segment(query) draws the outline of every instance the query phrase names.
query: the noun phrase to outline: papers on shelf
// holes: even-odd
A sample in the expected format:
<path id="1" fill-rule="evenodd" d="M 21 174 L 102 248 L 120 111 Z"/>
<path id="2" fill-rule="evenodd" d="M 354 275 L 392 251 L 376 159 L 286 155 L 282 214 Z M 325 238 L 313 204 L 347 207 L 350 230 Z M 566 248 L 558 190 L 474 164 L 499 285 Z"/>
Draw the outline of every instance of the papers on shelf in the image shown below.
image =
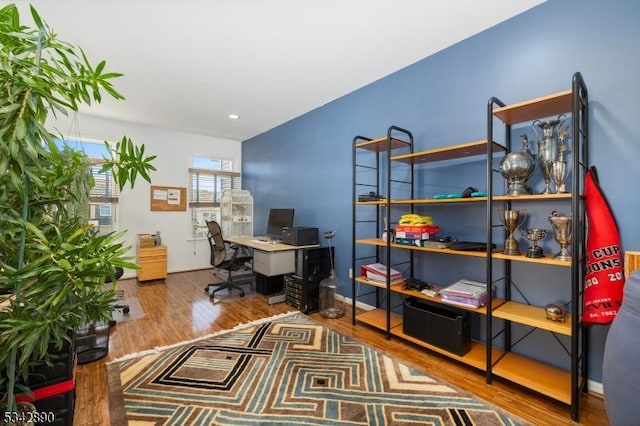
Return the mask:
<path id="1" fill-rule="evenodd" d="M 487 292 L 487 288 L 486 283 L 464 279 L 458 281 L 443 289 L 441 293 L 452 295 L 470 297 L 478 297 Z"/>
<path id="2" fill-rule="evenodd" d="M 486 304 L 487 300 L 487 288 L 486 283 L 464 279 L 462 279 L 441 290 L 440 294 L 442 302 L 458 306 L 475 309 Z"/>
<path id="3" fill-rule="evenodd" d="M 382 283 L 386 283 L 387 279 L 387 266 L 380 263 L 375 263 L 373 264 L 362 265 L 360 271 L 360 275 L 365 278 L 369 280 L 378 282 Z M 393 268 L 389 268 L 390 280 L 392 284 L 403 282 L 404 280 L 403 274 Z"/>

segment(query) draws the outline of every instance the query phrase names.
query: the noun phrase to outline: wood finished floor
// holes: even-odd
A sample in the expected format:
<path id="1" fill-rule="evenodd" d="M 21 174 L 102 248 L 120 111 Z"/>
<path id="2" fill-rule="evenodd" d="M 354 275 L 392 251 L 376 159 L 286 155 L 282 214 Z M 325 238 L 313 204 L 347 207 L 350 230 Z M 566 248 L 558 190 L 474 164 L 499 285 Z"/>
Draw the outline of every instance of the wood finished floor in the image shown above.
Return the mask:
<path id="1" fill-rule="evenodd" d="M 269 305 L 266 296 L 258 295 L 245 297 L 233 302 L 212 304 L 202 288 L 213 279 L 209 270 L 171 274 L 165 281 L 155 281 L 139 284 L 134 280 L 123 280 L 119 282 L 119 289 L 124 291 L 126 297 L 137 297 L 145 313 L 143 318 L 119 323 L 111 330 L 108 355 L 101 360 L 78 366 L 76 377 L 76 392 L 75 425 L 110 425 L 106 371 L 106 363 L 124 355 L 152 348 L 176 343 L 234 327 L 239 324 L 294 310 L 285 303 Z M 602 398 L 596 395 L 584 395 L 581 401 L 580 423 L 571 421 L 569 406 L 538 395 L 507 381 L 495 378 L 492 385 L 487 385 L 482 372 L 398 339 L 386 340 L 383 333 L 363 325 L 351 326 L 350 314 L 338 320 L 328 320 L 317 314 L 310 314 L 311 318 L 327 325 L 341 333 L 355 338 L 407 362 L 428 373 L 439 377 L 537 425 L 586 425 L 603 426 L 609 424 Z"/>

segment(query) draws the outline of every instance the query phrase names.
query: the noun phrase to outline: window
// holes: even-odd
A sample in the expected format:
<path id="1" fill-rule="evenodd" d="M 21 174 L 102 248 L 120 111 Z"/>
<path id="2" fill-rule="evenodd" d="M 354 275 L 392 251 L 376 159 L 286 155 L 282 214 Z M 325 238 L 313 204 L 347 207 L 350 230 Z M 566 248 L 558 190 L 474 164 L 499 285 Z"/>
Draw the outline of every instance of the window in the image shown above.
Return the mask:
<path id="1" fill-rule="evenodd" d="M 188 201 L 192 214 L 191 238 L 199 239 L 206 238 L 207 232 L 206 222 L 212 220 L 221 221 L 220 200 L 224 189 L 241 189 L 241 173 L 232 171 L 232 161 L 228 160 L 212 159 L 201 157 L 194 157 L 192 163 L 194 167 L 189 169 L 189 186 Z"/>
<path id="2" fill-rule="evenodd" d="M 117 207 L 119 194 L 118 187 L 112 175 L 111 171 L 100 173 L 105 157 L 110 156 L 103 141 L 84 139 L 80 140 L 70 139 L 56 139 L 55 141 L 57 146 L 62 147 L 66 145 L 74 149 L 82 151 L 87 155 L 91 164 L 91 170 L 96 185 L 91 190 L 89 196 L 89 219 L 96 227 L 100 233 L 106 233 L 117 230 Z"/>

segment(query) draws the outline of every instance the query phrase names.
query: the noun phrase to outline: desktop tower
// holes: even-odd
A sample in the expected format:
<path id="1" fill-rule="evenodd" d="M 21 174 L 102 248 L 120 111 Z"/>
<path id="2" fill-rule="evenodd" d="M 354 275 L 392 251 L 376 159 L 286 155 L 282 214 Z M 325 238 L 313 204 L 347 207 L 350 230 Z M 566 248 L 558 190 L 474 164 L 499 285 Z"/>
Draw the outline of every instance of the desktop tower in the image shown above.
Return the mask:
<path id="1" fill-rule="evenodd" d="M 320 247 L 301 250 L 296 267 L 296 273 L 285 275 L 284 280 L 286 303 L 306 314 L 317 312 L 319 309 L 319 285 L 322 280 L 329 277 L 331 269 L 331 261 L 335 252 L 333 247 Z"/>

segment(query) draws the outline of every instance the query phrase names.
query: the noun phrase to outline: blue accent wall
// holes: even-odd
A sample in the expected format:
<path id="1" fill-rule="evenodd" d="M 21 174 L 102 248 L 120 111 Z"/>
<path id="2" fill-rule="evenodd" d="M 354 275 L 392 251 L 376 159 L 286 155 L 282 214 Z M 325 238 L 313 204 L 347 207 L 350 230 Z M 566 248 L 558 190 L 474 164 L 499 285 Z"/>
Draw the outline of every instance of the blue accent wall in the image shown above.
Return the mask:
<path id="1" fill-rule="evenodd" d="M 576 70 L 582 73 L 589 91 L 590 125 L 589 161 L 598 168 L 601 186 L 616 216 L 625 250 L 640 250 L 638 213 L 640 206 L 637 185 L 640 180 L 640 139 L 637 126 L 640 116 L 640 59 L 638 43 L 640 39 L 640 2 L 629 0 L 606 2 L 599 0 L 551 0 L 541 5 L 384 78 L 244 142 L 243 147 L 243 184 L 254 196 L 257 235 L 265 231 L 268 209 L 274 207 L 294 207 L 296 211 L 295 225 L 318 226 L 320 231 L 335 230 L 336 272 L 346 283 L 351 260 L 352 140 L 357 135 L 372 137 L 384 136 L 389 125 L 396 125 L 412 131 L 415 139 L 415 150 L 421 150 L 486 138 L 486 111 L 488 98 L 495 96 L 508 104 L 571 88 L 571 77 Z M 608 326 L 593 326 L 590 335 L 590 380 L 602 381 L 602 354 Z M 462 182 L 458 179 L 449 181 L 460 185 L 459 191 L 470 185 L 482 187 L 484 182 Z M 523 265 L 518 267 L 533 275 L 539 273 Z M 547 284 L 540 291 L 550 291 Z M 443 168 L 442 179 L 447 179 Z"/>

